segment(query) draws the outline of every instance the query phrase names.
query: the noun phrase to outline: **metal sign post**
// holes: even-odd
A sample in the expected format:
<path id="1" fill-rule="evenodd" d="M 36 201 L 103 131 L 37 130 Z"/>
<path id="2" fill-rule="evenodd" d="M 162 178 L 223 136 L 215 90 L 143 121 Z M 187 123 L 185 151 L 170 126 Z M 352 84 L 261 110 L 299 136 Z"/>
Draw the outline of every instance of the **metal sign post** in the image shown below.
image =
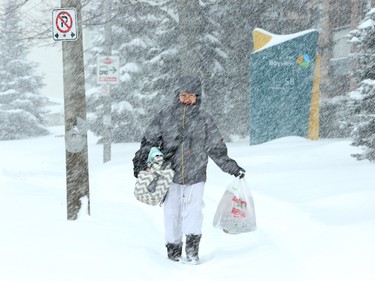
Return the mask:
<path id="1" fill-rule="evenodd" d="M 103 138 L 103 162 L 105 163 L 111 160 L 111 151 L 112 135 L 111 128 L 112 130 L 111 113 L 110 84 L 119 84 L 118 68 L 119 70 L 119 57 L 115 56 L 101 56 L 97 58 L 97 84 L 102 85 L 101 89 L 101 93 L 105 96 L 104 103 L 103 108 L 104 106 L 103 125 L 104 129 Z"/>
<path id="2" fill-rule="evenodd" d="M 86 103 L 82 35 L 81 1 L 75 1 L 61 0 L 61 7 L 74 6 L 69 8 L 57 9 L 53 11 L 55 20 L 53 20 L 54 28 L 54 32 L 53 36 L 54 40 L 62 40 L 64 88 L 65 139 L 66 157 L 67 204 L 67 216 L 68 220 L 74 220 L 78 218 L 78 214 L 81 210 L 83 200 L 87 199 L 87 214 L 90 214 L 89 174 L 88 169 L 88 154 L 87 137 L 86 114 Z M 74 15 L 66 11 L 76 11 L 77 21 Z M 81 34 L 73 42 L 72 38 L 78 34 Z M 77 30 L 74 29 L 77 25 Z"/>

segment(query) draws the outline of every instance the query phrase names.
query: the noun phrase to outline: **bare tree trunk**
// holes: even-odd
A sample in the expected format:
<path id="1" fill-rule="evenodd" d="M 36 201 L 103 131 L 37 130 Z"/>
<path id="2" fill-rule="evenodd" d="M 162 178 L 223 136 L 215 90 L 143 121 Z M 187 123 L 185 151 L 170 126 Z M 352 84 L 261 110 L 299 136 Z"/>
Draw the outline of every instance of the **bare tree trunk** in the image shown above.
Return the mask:
<path id="1" fill-rule="evenodd" d="M 182 68 L 181 69 L 182 75 L 190 74 L 198 76 L 201 76 L 201 48 L 200 39 L 202 31 L 201 22 L 202 24 L 200 9 L 199 0 L 179 0 L 178 13 L 179 11 L 179 42 L 180 50 L 179 50 Z"/>

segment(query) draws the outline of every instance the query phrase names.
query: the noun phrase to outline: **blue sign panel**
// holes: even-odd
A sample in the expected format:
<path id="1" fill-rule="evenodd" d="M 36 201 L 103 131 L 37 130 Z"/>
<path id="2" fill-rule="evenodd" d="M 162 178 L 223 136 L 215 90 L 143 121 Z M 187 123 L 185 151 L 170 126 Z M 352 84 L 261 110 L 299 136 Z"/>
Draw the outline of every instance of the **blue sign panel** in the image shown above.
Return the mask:
<path id="1" fill-rule="evenodd" d="M 250 145 L 266 142 L 278 138 L 286 136 L 300 136 L 307 137 L 310 107 L 312 93 L 318 34 L 317 30 L 313 30 L 308 32 L 303 32 L 302 35 L 285 40 L 278 44 L 272 44 L 252 53 L 250 58 Z M 284 36 L 278 35 L 279 40 Z"/>

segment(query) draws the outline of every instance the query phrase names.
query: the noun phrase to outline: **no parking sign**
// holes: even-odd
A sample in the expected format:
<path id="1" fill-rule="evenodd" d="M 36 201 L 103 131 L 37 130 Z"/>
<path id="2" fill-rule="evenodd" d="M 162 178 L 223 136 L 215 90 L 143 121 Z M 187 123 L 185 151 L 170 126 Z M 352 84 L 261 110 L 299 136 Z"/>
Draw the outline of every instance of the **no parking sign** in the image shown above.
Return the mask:
<path id="1" fill-rule="evenodd" d="M 77 21 L 76 10 L 73 8 L 68 8 L 64 9 L 54 9 L 52 12 L 53 35 L 54 41 L 73 41 L 77 39 L 77 30 L 76 25 Z"/>

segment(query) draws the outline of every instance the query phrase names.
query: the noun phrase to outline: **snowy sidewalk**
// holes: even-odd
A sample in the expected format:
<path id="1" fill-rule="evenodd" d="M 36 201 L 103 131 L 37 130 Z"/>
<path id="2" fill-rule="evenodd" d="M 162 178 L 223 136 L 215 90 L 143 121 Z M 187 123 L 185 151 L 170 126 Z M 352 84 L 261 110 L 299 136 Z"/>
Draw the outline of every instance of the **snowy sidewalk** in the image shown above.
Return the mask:
<path id="1" fill-rule="evenodd" d="M 230 235 L 212 227 L 212 220 L 217 205 L 226 186 L 234 178 L 223 173 L 210 160 L 206 188 L 203 233 L 200 253 L 202 264 L 197 266 L 174 263 L 167 260 L 163 236 L 162 208 L 143 205 L 135 200 L 133 194 L 134 180 L 131 160 L 139 144 L 113 144 L 112 162 L 102 164 L 102 146 L 95 144 L 96 139 L 90 136 L 89 151 L 92 217 L 82 216 L 77 222 L 66 221 L 64 139 L 52 136 L 20 141 L 0 142 L 0 218 L 3 226 L 0 235 L 0 279 L 6 281 L 36 280 L 40 281 L 79 280 L 101 281 L 134 280 L 225 281 L 229 280 L 282 281 L 375 281 L 375 184 L 374 164 L 357 161 L 349 155 L 359 150 L 351 146 L 349 140 L 323 140 L 314 142 L 300 138 L 290 137 L 255 146 L 249 146 L 244 142 L 229 144 L 229 155 L 248 171 L 246 177 L 254 196 L 258 227 L 257 231 L 248 234 Z M 57 127 L 55 134 L 59 134 L 62 128 Z"/>

